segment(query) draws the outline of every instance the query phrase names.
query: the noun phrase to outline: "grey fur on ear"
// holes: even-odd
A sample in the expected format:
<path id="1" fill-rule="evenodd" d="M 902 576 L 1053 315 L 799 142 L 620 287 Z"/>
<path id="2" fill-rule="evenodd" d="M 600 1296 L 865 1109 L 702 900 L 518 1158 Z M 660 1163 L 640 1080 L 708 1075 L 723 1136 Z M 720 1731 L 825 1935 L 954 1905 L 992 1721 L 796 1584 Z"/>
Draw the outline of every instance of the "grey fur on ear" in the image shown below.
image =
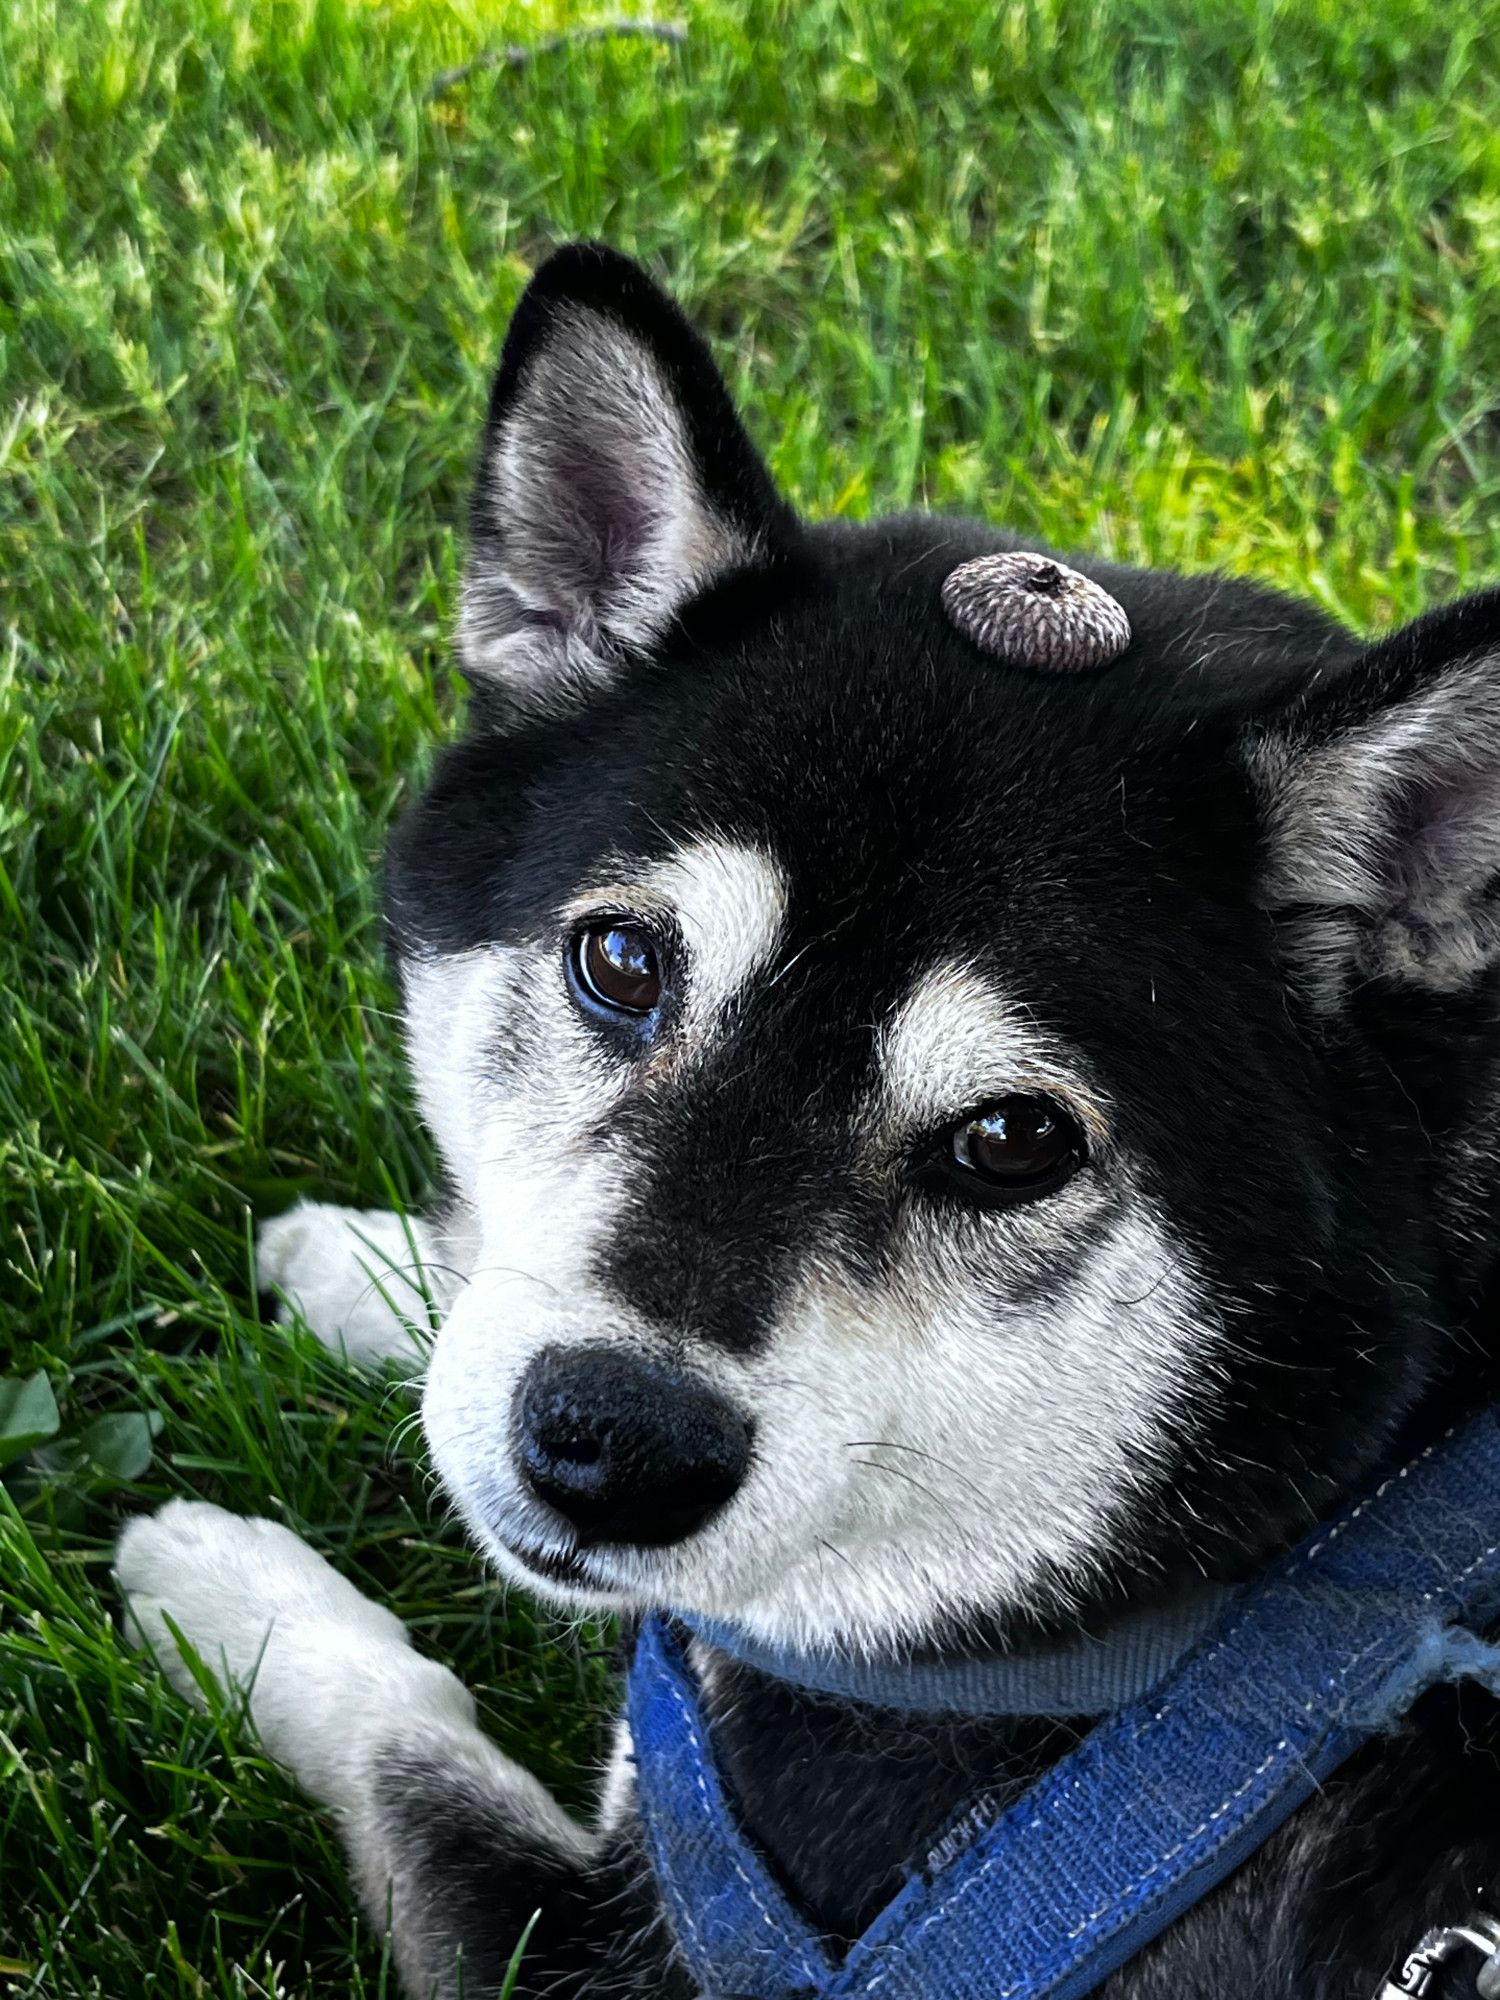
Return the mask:
<path id="1" fill-rule="evenodd" d="M 460 634 L 463 667 L 477 679 L 499 684 L 523 707 L 560 708 L 608 680 L 626 657 L 650 648 L 696 592 L 761 554 L 783 511 L 742 430 L 707 350 L 673 305 L 635 264 L 597 245 L 562 250 L 539 271 L 516 309 L 493 393 L 473 504 L 471 547 L 463 585 Z"/>
<path id="2" fill-rule="evenodd" d="M 1295 980 L 1319 1011 L 1332 1011 L 1354 985 L 1377 979 L 1442 994 L 1464 993 L 1500 961 L 1500 629 L 1499 600 L 1493 595 L 1427 618 L 1366 653 L 1328 686 L 1317 685 L 1285 714 L 1262 723 L 1247 740 L 1247 764 L 1261 798 L 1265 827 L 1262 898 L 1282 923 Z"/>

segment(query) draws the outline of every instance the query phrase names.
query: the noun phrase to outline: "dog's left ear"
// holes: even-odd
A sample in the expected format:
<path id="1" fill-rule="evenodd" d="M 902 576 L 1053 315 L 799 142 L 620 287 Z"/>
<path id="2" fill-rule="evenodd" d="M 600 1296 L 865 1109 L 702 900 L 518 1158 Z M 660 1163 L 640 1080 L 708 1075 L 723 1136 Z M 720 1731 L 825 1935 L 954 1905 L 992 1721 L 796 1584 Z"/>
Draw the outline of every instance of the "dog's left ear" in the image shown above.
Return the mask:
<path id="1" fill-rule="evenodd" d="M 460 638 L 463 668 L 477 681 L 501 688 L 519 710 L 564 708 L 606 683 L 630 656 L 650 649 L 693 595 L 734 571 L 772 556 L 795 534 L 794 520 L 747 437 L 708 349 L 680 312 L 637 264 L 599 244 L 574 244 L 554 254 L 536 273 L 514 312 L 493 388 L 472 509 L 470 552 L 463 585 Z"/>
<path id="2" fill-rule="evenodd" d="M 1351 986 L 1375 979 L 1452 995 L 1472 988 L 1500 959 L 1500 591 L 1490 591 L 1426 615 L 1316 683 L 1287 708 L 1259 722 L 1247 741 L 1247 758 L 1264 814 L 1263 897 L 1283 928 L 1293 981 L 1320 1012 L 1333 1012 Z"/>

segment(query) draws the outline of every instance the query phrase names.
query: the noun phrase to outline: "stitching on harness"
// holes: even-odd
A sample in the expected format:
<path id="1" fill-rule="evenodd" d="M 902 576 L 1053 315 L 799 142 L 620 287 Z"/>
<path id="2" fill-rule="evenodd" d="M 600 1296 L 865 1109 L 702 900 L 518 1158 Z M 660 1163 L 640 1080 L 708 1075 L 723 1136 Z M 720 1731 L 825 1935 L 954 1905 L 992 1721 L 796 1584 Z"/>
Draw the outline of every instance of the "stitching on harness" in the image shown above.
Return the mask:
<path id="1" fill-rule="evenodd" d="M 1301 1553 L 1297 1567 L 1304 1569 L 1311 1568 L 1344 1533 L 1372 1506 L 1384 1498 L 1391 1489 L 1453 1439 L 1460 1427 L 1455 1425 L 1387 1479 L 1372 1494 L 1365 1497 L 1344 1517 L 1333 1524 L 1325 1535 Z M 1174 1708 L 1175 1702 L 1169 1697 L 1141 1726 L 1133 1741 L 1138 1742 Z M 1472 1571 L 1466 1570 L 1454 1582 L 1460 1582 Z M 1423 1601 L 1429 1601 L 1433 1593 L 1425 1593 Z"/>
<path id="2" fill-rule="evenodd" d="M 674 1910 L 680 1924 L 684 1925 L 689 1934 L 693 1948 L 700 1960 L 706 1957 L 696 1916 L 686 1898 L 674 1892 L 672 1899 Z M 663 1866 L 664 1853 L 659 1853 L 657 1859 L 657 1874 L 669 1887 L 673 1886 L 670 1871 Z M 700 1774 L 695 1769 L 695 1782 L 706 1809 L 713 1810 Z M 654 1831 L 654 1845 L 662 1850 L 663 1844 L 659 1832 Z M 689 1721 L 689 1727 L 697 1747 L 697 1733 Z"/>
<path id="3" fill-rule="evenodd" d="M 1198 1825 L 1152 1863 L 1133 1883 L 1111 1895 L 1066 1936 L 1066 1943 L 1075 1943 L 1085 1932 L 1135 1894 L 1159 1872 L 1228 1812 L 1290 1747 L 1290 1737 L 1283 1736 L 1259 1766 Z M 1354 1521 L 1456 1434 L 1457 1425 L 1381 1485 L 1304 1553 L 1298 1568 L 1310 1568 Z M 947 1918 L 1004 1858 L 1003 1853 L 993 1855 L 965 1882 L 951 1900 L 930 1911 L 915 1930 L 918 1937 Z M 1500 1551 L 1500 1542 L 1488 1547 L 1450 1581 L 1450 1591 Z M 1139 1744 L 1168 1713 L 1173 1704 L 1166 1701 L 1138 1730 L 1133 1740 Z M 896 1967 L 889 1958 L 860 1989 L 867 1995 L 875 1991 Z M 1341 1668 L 1338 1679 L 1343 1684 L 1378 1645 L 1377 1639 Z M 1023 1987 L 1013 1984 L 1000 1990 L 996 2000 L 1014 2000 Z M 1302 1705 L 1301 1716 L 1310 1715 L 1318 1700 L 1315 1695 Z M 1042 1823 L 1040 1813 L 1022 1831 L 1028 1835 Z M 1423 1592 L 1423 1602 L 1432 1602 L 1437 1592 Z M 1340 1710 L 1332 1716 L 1335 1726 L 1341 1718 Z M 1060 1802 L 1056 1796 L 1050 1802 L 1054 1807 Z"/>
<path id="4" fill-rule="evenodd" d="M 1495 1543 L 1486 1549 L 1451 1580 L 1450 1589 L 1462 1584 L 1472 1574 L 1500 1551 L 1500 1543 Z M 1432 1602 L 1439 1593 L 1433 1591 L 1423 1592 L 1423 1603 Z"/>
<path id="5" fill-rule="evenodd" d="M 1284 1736 L 1251 1775 L 1195 1828 L 1159 1857 L 1135 1883 L 1111 1897 L 1087 1915 L 1077 1927 L 1066 1934 L 1066 1942 L 1075 1942 L 1101 1917 L 1125 1898 L 1132 1895 L 1228 1811 L 1235 1802 L 1249 1790 L 1289 1746 L 1289 1739 Z M 969 1878 L 953 1899 L 928 1915 L 919 1927 L 917 1935 L 924 1935 L 932 1927 L 947 1917 L 999 1862 L 1001 1856 L 994 1856 Z M 894 1968 L 889 1960 L 862 1988 L 867 1995 L 883 1983 Z M 1000 1990 L 996 2000 L 1013 2000 L 1023 1989 L 1022 1984 L 1012 1984 Z M 1037 1818 L 1024 1830 L 1029 1833 L 1041 1822 Z"/>
<path id="6" fill-rule="evenodd" d="M 667 1681 L 667 1687 L 694 1744 L 694 1783 L 706 1812 L 712 1818 L 717 1816 L 705 1781 L 706 1754 L 701 1730 L 674 1674 Z M 758 1893 L 754 1883 L 740 1861 L 736 1841 L 727 1842 L 732 1867 L 755 1908 L 778 1941 L 782 1941 L 781 1927 Z M 816 1984 L 816 1972 L 809 1962 L 805 1945 L 799 1944 L 797 1950 L 804 1973 L 813 1973 Z M 696 1919 L 689 1915 L 689 1924 L 701 1952 L 701 1936 Z"/>

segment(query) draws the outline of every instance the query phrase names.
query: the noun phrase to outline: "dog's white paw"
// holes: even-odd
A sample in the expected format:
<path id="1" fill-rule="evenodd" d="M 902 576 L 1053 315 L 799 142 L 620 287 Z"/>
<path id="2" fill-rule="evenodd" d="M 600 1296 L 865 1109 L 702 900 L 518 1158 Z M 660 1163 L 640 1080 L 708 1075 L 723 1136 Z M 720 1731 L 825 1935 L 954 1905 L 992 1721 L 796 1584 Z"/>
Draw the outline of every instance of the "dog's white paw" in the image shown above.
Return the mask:
<path id="1" fill-rule="evenodd" d="M 371 1644 L 407 1646 L 406 1629 L 391 1612 L 369 1600 L 286 1527 L 266 1519 L 240 1517 L 209 1503 L 173 1500 L 155 1514 L 134 1519 L 124 1528 L 117 1547 L 116 1573 L 126 1597 L 131 1622 L 149 1644 L 180 1694 L 196 1699 L 195 1683 L 161 1614 L 167 1613 L 216 1675 L 243 1688 L 251 1685 L 272 1629 L 331 1623 L 361 1631 Z"/>
<path id="2" fill-rule="evenodd" d="M 116 1550 L 116 1572 L 125 1597 L 128 1628 L 147 1643 L 177 1691 L 197 1703 L 201 1693 L 172 1633 L 174 1624 L 206 1666 L 225 1684 L 247 1692 L 251 1717 L 269 1755 L 289 1768 L 314 1797 L 333 1805 L 349 1804 L 358 1791 L 361 1745 L 432 1725 L 473 1726 L 473 1700 L 454 1676 L 411 1650 L 406 1629 L 390 1611 L 368 1599 L 287 1529 L 268 1520 L 240 1518 L 212 1505 L 178 1500 L 126 1526 Z"/>
<path id="3" fill-rule="evenodd" d="M 432 1265 L 438 1262 L 435 1242 L 426 1224 L 386 1211 L 304 1201 L 282 1215 L 260 1225 L 257 1234 L 257 1275 L 261 1287 L 282 1295 L 277 1317 L 284 1321 L 295 1311 L 326 1346 L 370 1367 L 392 1359 L 419 1364 L 431 1342 L 429 1301 L 434 1298 Z"/>

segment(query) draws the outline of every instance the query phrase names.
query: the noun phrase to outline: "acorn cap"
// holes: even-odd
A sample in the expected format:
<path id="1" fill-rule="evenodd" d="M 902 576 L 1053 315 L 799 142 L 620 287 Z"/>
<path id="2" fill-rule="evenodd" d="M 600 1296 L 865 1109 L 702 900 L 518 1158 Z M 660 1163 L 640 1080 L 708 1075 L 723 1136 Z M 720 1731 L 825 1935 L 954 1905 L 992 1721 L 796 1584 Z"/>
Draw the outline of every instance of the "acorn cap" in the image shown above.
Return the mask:
<path id="1" fill-rule="evenodd" d="M 1099 668 L 1119 656 L 1131 642 L 1131 627 L 1123 607 L 1097 584 L 1054 558 L 1032 553 L 1017 552 L 983 556 L 960 565 L 945 578 L 941 593 L 943 607 L 955 628 L 978 647 L 1013 664 L 1051 672 L 1065 673 Z"/>

